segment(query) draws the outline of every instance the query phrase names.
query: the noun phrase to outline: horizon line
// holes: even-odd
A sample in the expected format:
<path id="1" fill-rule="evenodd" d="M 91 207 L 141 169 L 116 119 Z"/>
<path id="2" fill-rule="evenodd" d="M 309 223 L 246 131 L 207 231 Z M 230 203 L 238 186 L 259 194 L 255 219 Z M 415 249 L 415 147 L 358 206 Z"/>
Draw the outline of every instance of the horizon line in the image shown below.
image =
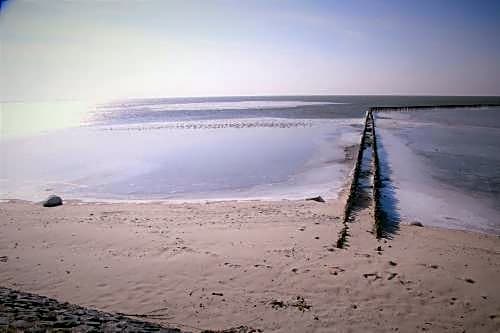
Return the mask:
<path id="1" fill-rule="evenodd" d="M 267 97 L 347 97 L 351 96 L 384 97 L 460 97 L 493 98 L 500 98 L 500 95 L 488 95 L 472 94 L 468 95 L 452 94 L 399 94 L 401 93 L 393 94 L 298 94 L 294 93 L 286 94 L 271 94 L 259 94 L 217 95 L 190 95 L 168 96 L 151 96 L 147 97 L 143 96 L 125 97 L 113 97 L 108 99 L 98 98 L 69 98 L 47 99 L 42 99 L 20 100 L 15 99 L 9 100 L 0 100 L 0 103 L 31 103 L 54 102 L 94 102 L 128 100 L 153 99 L 171 99 L 194 98 L 236 98 L 240 97 L 244 98 Z"/>

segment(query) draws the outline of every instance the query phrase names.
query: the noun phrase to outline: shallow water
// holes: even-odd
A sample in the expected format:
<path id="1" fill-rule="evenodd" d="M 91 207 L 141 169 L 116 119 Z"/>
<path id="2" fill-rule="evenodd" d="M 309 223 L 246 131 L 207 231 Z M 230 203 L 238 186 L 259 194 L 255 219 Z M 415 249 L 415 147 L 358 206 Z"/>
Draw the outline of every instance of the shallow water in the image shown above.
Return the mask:
<path id="1" fill-rule="evenodd" d="M 34 136 L 13 139 L 2 144 L 2 151 L 5 158 L 2 170 L 2 197 L 39 200 L 51 192 L 61 193 L 65 198 L 123 200 L 255 198 L 302 198 L 312 195 L 335 197 L 350 172 L 350 165 L 344 163 L 344 147 L 356 144 L 359 140 L 360 121 L 356 119 L 348 120 L 301 121 L 268 119 L 240 119 L 231 121 L 175 122 L 168 126 L 156 124 L 91 126 L 62 130 Z"/>
<path id="2" fill-rule="evenodd" d="M 403 219 L 420 221 L 424 223 L 443 227 L 473 230 L 500 234 L 500 108 L 478 108 L 472 109 L 421 110 L 406 112 L 390 112 L 376 113 L 376 121 L 381 153 L 386 162 L 385 175 L 389 177 L 395 189 L 396 208 Z"/>
<path id="3" fill-rule="evenodd" d="M 334 198 L 348 179 L 351 166 L 345 162 L 345 148 L 359 143 L 364 113 L 370 106 L 478 103 L 500 103 L 500 98 L 490 97 L 343 96 L 259 96 L 255 97 L 237 97 L 138 99 L 101 103 L 77 102 L 1 103 L 1 141 L 0 198 L 15 198 L 39 200 L 54 192 L 69 198 L 89 200 L 181 200 L 263 198 L 267 199 L 300 198 L 319 195 Z"/>

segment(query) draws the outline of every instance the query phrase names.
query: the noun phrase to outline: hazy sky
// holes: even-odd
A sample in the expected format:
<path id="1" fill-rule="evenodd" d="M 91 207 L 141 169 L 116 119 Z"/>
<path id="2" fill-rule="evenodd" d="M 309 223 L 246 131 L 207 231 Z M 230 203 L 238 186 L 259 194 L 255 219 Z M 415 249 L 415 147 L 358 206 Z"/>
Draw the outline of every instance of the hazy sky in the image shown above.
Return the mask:
<path id="1" fill-rule="evenodd" d="M 287 1 L 283 0 L 249 1 L 168 1 L 14 0 L 3 3 L 0 16 L 1 60 L 0 67 L 1 99 L 27 101 L 66 99 L 234 95 L 285 94 L 445 94 L 500 95 L 500 1 L 401 1 Z"/>

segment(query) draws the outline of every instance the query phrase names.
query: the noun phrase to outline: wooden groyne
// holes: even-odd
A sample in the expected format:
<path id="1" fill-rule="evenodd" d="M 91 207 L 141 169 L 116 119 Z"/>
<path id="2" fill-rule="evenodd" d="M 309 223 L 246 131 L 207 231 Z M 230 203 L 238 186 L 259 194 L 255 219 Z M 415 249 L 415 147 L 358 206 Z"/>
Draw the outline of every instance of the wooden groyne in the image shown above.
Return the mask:
<path id="1" fill-rule="evenodd" d="M 343 226 L 338 236 L 336 248 L 344 248 L 347 243 L 347 239 L 349 235 L 349 224 L 353 219 L 353 214 L 359 198 L 363 189 L 360 183 L 364 154 L 371 153 L 371 162 L 369 166 L 373 178 L 371 194 L 371 204 L 374 218 L 373 225 L 373 234 L 379 239 L 383 237 L 385 228 L 387 221 L 386 215 L 382 207 L 382 198 L 381 189 L 383 186 L 376 134 L 375 119 L 373 115 L 373 111 L 370 110 L 366 112 L 363 130 L 357 156 L 345 205 L 342 220 Z"/>
<path id="2" fill-rule="evenodd" d="M 372 198 L 374 222 L 374 233 L 378 239 L 387 236 L 387 230 L 389 227 L 390 220 L 386 210 L 384 210 L 382 202 L 382 189 L 384 185 L 381 175 L 380 163 L 379 156 L 378 141 L 376 133 L 376 126 L 374 114 L 376 112 L 391 111 L 397 111 L 401 112 L 423 110 L 446 109 L 454 109 L 492 107 L 500 107 L 500 104 L 494 103 L 482 103 L 478 104 L 455 104 L 433 105 L 396 106 L 390 106 L 370 107 L 368 113 L 371 123 L 372 139 L 373 169 L 373 185 Z"/>
<path id="3" fill-rule="evenodd" d="M 484 103 L 482 104 L 453 104 L 431 105 L 424 105 L 402 106 L 384 106 L 370 107 L 368 112 L 396 111 L 410 111 L 426 109 L 435 109 L 470 108 L 493 107 L 500 107 L 500 104 L 492 103 Z"/>
<path id="4" fill-rule="evenodd" d="M 371 204 L 373 215 L 373 233 L 378 239 L 389 236 L 392 231 L 388 231 L 391 222 L 389 216 L 383 206 L 383 197 L 382 190 L 385 185 L 382 179 L 377 134 L 374 112 L 391 111 L 412 111 L 426 109 L 437 109 L 495 107 L 500 107 L 500 104 L 467 104 L 453 105 L 449 104 L 441 105 L 392 106 L 370 107 L 366 113 L 364 123 L 364 128 L 362 134 L 357 156 L 345 205 L 342 220 L 343 226 L 338 236 L 337 243 L 337 248 L 345 248 L 349 234 L 349 224 L 353 219 L 353 214 L 356 207 L 363 206 L 356 201 L 361 198 L 360 193 L 364 193 L 360 182 L 360 175 L 364 158 L 364 154 L 368 153 L 372 154 L 371 158 L 370 173 L 372 177 Z"/>
<path id="5" fill-rule="evenodd" d="M 343 226 L 338 236 L 336 247 L 339 248 L 343 248 L 345 245 L 347 240 L 349 228 L 348 226 L 353 210 L 354 205 L 356 200 L 356 195 L 358 184 L 365 145 L 366 137 L 368 130 L 368 123 L 369 117 L 371 113 L 367 110 L 365 117 L 363 132 L 362 133 L 356 161 L 351 179 L 351 182 L 347 196 L 346 203 L 344 207 L 343 215 L 342 220 Z"/>

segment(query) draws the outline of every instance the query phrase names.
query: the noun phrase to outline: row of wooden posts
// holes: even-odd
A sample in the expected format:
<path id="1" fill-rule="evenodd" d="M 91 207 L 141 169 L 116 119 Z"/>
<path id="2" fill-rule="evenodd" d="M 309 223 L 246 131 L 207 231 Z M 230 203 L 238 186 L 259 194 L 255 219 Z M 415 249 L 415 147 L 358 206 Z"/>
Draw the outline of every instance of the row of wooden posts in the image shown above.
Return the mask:
<path id="1" fill-rule="evenodd" d="M 381 190 L 384 186 L 381 175 L 380 164 L 377 140 L 375 118 L 373 114 L 376 112 L 391 111 L 407 111 L 427 109 L 473 108 L 492 107 L 498 107 L 500 104 L 481 104 L 453 105 L 450 104 L 446 105 L 428 105 L 406 106 L 388 106 L 370 107 L 365 115 L 364 128 L 362 133 L 356 161 L 346 201 L 344 208 L 342 221 L 343 225 L 337 240 L 337 248 L 345 248 L 349 234 L 349 222 L 351 221 L 357 194 L 359 183 L 359 179 L 368 131 L 371 131 L 372 141 L 372 165 L 373 179 L 372 200 L 374 223 L 374 234 L 378 238 L 384 237 L 384 229 L 389 222 L 387 213 L 383 210 L 382 203 L 383 195 Z M 371 127 L 367 125 L 371 123 Z"/>

